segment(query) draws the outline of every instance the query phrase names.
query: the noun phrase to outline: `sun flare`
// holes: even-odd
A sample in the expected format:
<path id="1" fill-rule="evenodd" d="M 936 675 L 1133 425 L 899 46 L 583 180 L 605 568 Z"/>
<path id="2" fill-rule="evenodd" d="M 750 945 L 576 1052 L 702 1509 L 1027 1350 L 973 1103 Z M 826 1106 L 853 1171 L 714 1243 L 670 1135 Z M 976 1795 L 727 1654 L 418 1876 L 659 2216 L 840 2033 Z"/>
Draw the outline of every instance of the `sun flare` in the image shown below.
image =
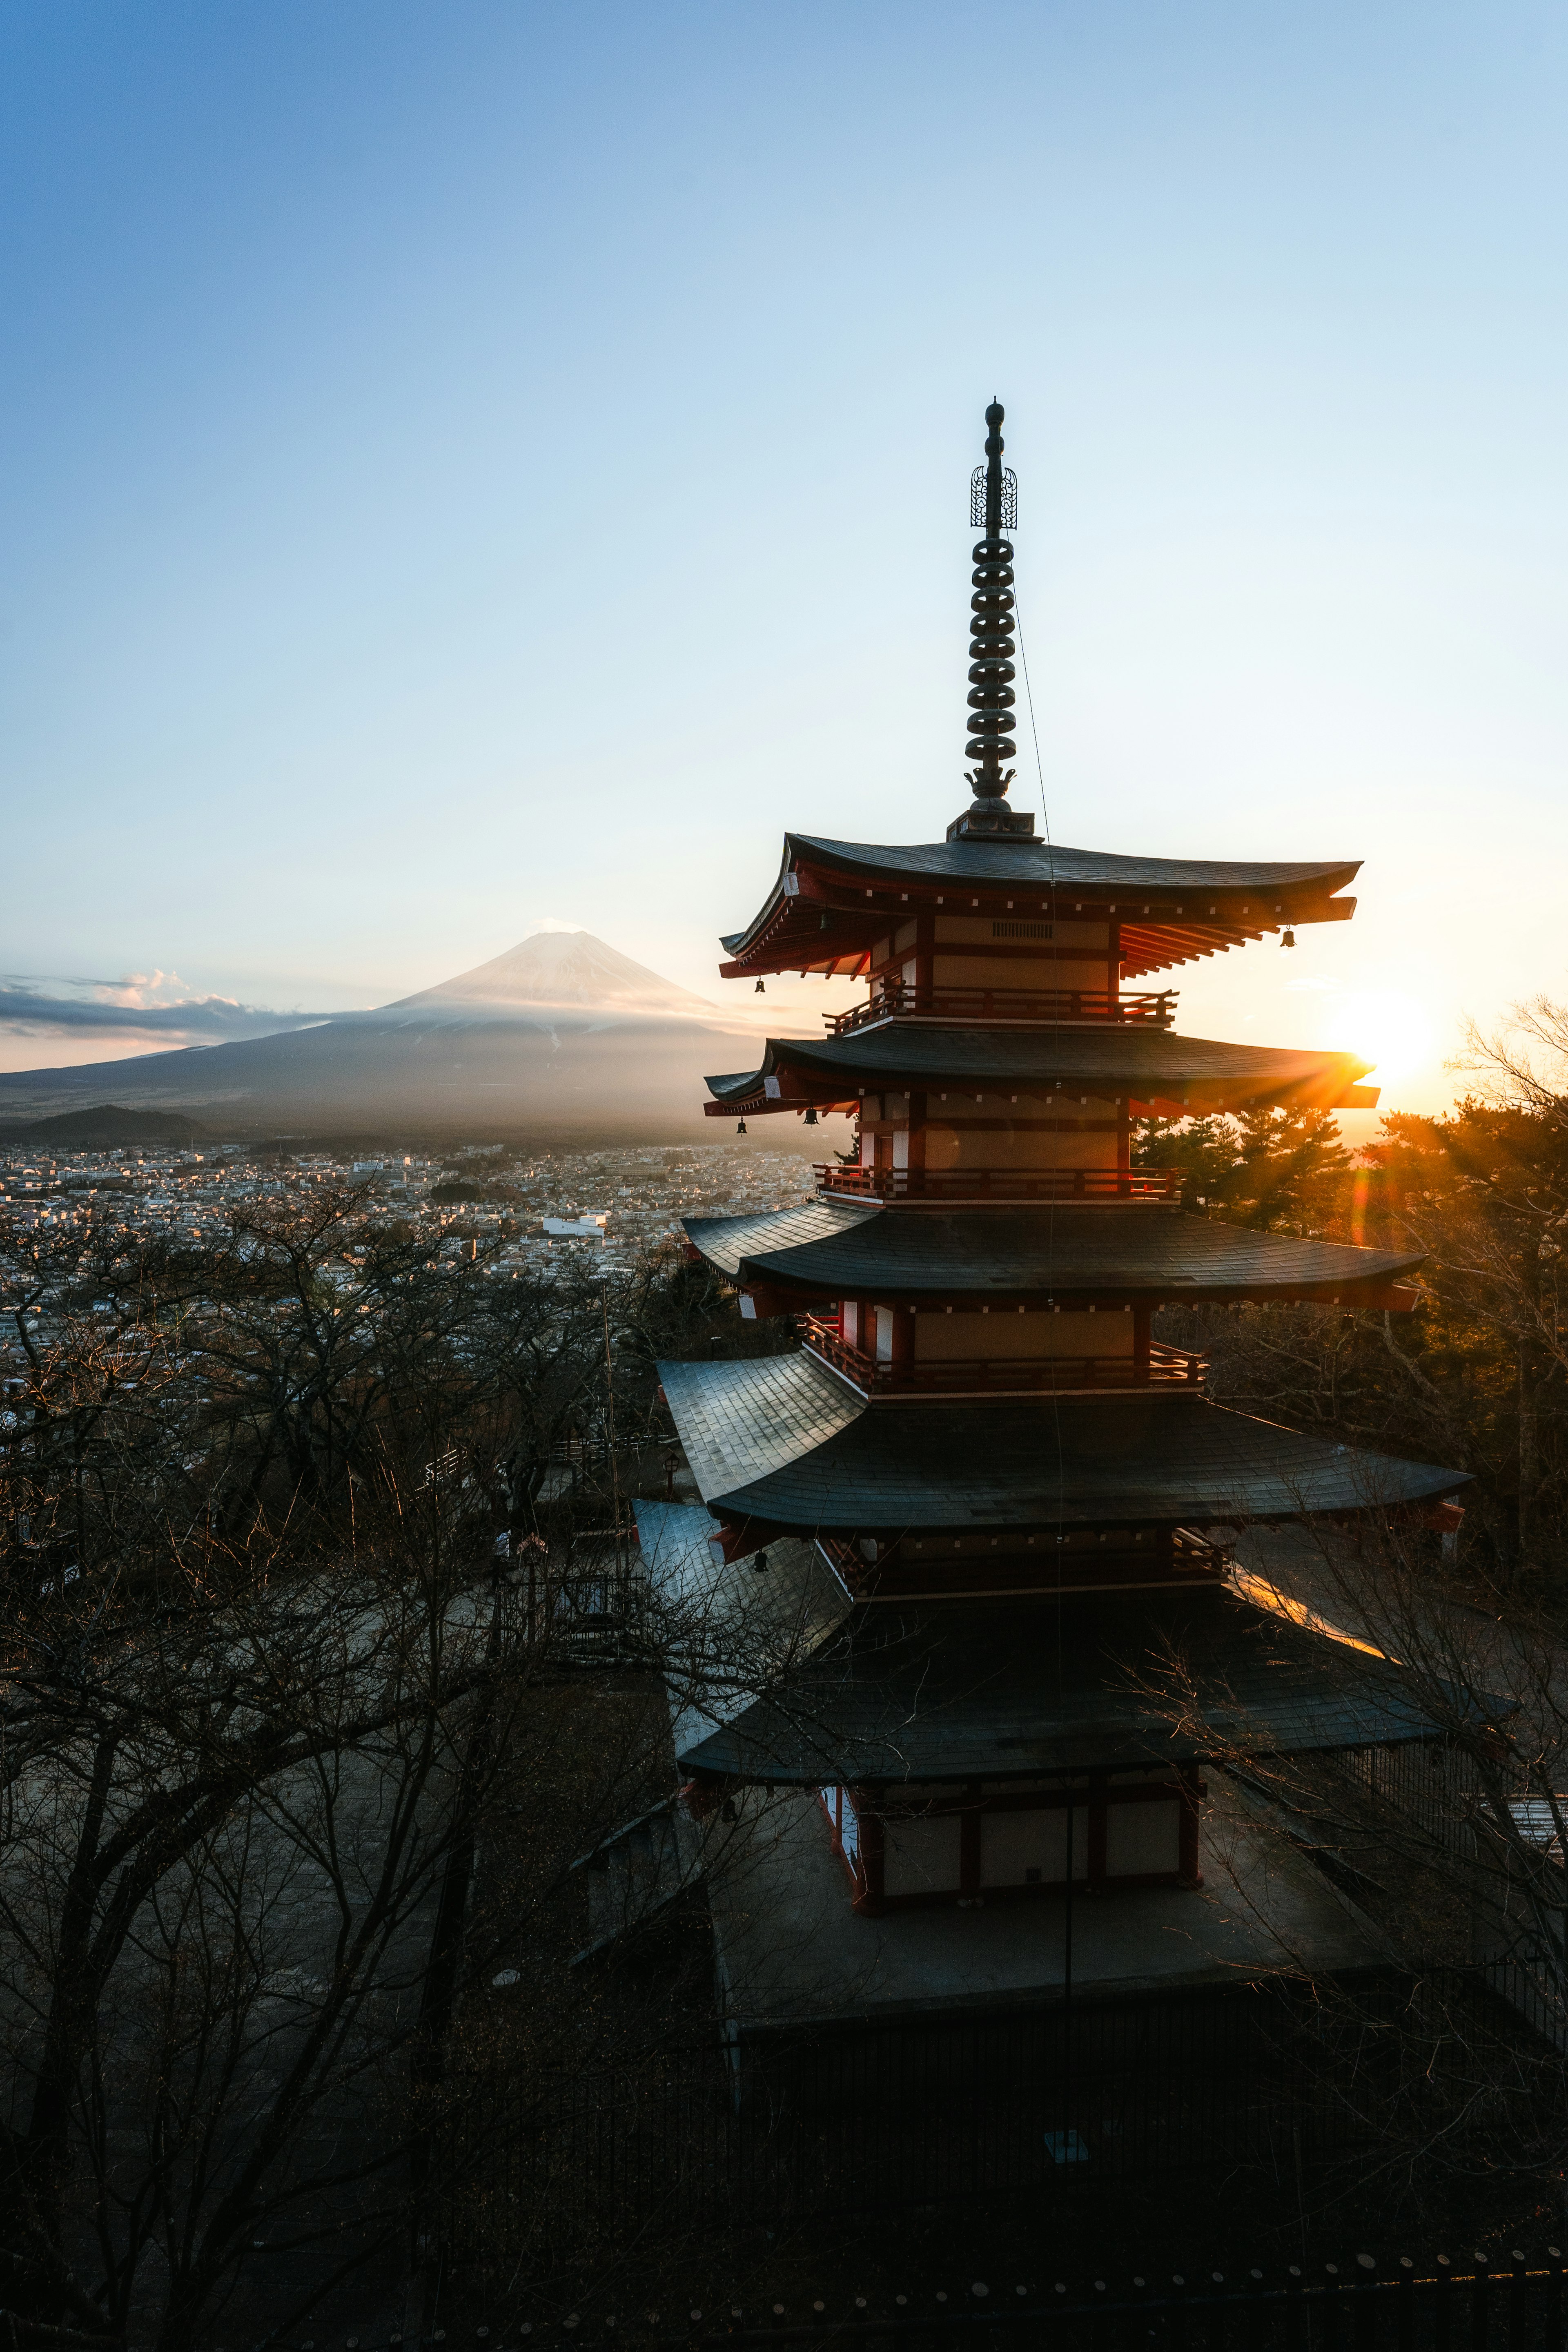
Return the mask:
<path id="1" fill-rule="evenodd" d="M 1385 1087 L 1403 1081 L 1433 1061 L 1437 1050 L 1436 1028 L 1427 1009 L 1416 998 L 1397 990 L 1360 991 L 1335 1003 L 1330 1018 L 1335 1043 L 1364 1057 L 1373 1066 L 1374 1080 Z"/>

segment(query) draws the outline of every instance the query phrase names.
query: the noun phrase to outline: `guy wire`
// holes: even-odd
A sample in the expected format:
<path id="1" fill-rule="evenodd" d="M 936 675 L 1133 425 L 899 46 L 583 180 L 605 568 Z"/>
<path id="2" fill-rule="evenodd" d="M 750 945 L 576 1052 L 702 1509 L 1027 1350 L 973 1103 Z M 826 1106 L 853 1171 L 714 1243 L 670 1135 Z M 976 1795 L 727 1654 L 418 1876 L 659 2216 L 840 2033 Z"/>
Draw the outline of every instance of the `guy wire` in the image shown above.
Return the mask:
<path id="1" fill-rule="evenodd" d="M 1021 604 L 1015 586 L 1014 618 L 1037 768 L 1037 776 L 1048 860 L 1053 923 L 1056 910 L 1054 854 L 1033 698 L 1021 620 Z M 1056 1444 L 1059 1512 L 1056 1533 L 1056 1582 L 1059 1691 L 1063 1680 L 1062 1635 L 1062 1517 L 1064 1471 L 1059 1390 L 1053 1380 L 1051 1394 L 1053 1432 Z M 1048 1277 L 1054 1304 L 1054 1228 L 1055 1192 L 1048 1194 Z M 1069 1845 L 1065 1860 L 1065 1879 L 1071 1899 L 1072 1863 L 1071 1842 L 1071 1805 L 1068 1805 Z"/>

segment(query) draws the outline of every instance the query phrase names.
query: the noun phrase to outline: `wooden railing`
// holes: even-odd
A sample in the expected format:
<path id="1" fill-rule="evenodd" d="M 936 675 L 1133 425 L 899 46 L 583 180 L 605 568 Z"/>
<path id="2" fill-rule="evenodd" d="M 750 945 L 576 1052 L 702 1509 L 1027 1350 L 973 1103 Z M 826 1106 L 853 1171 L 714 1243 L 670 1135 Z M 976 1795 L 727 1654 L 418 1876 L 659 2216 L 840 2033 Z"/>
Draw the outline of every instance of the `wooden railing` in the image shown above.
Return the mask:
<path id="1" fill-rule="evenodd" d="M 890 981 L 874 989 L 868 1001 L 841 1013 L 822 1015 L 830 1034 L 840 1035 L 875 1021 L 897 1015 L 973 1022 L 1119 1022 L 1166 1027 L 1173 1021 L 1177 992 L 1124 993 L 1102 990 L 1023 990 L 1005 988 L 936 988 Z"/>
<path id="2" fill-rule="evenodd" d="M 1143 1582 L 1160 1573 L 1188 1581 L 1196 1571 L 1220 1579 L 1233 1569 L 1234 1549 L 1191 1528 L 1176 1527 L 1145 1544 L 1145 1532 L 1124 1529 L 1111 1535 L 1111 1549 L 1099 1549 L 1105 1537 L 1092 1528 L 1057 1534 L 1049 1549 L 1019 1550 L 1019 1530 L 1009 1530 L 1011 1539 L 1000 1563 L 993 1549 L 984 1555 L 987 1568 L 1040 1568 L 1049 1559 L 1075 1571 L 1075 1578 L 1103 1573 L 1107 1582 L 1125 1581 L 1129 1570 Z M 886 1591 L 896 1592 L 911 1577 L 954 1572 L 952 1558 L 917 1559 L 904 1535 L 880 1535 L 865 1549 L 865 1539 L 818 1531 L 814 1540 L 843 1583 L 852 1591 L 871 1578 Z M 956 1571 L 961 1576 L 974 1562 L 974 1553 Z"/>
<path id="3" fill-rule="evenodd" d="M 1201 1385 L 1207 1370 L 1206 1358 L 1157 1342 L 1151 1345 L 1146 1369 L 1129 1355 L 962 1359 L 897 1365 L 875 1359 L 845 1340 L 835 1324 L 816 1316 L 799 1317 L 797 1325 L 805 1347 L 870 1395 L 894 1392 L 956 1394 L 1119 1389 Z"/>
<path id="4" fill-rule="evenodd" d="M 1056 1169 L 1024 1171 L 883 1171 L 835 1162 L 814 1164 L 820 1190 L 831 1193 L 886 1200 L 920 1198 L 938 1202 L 992 1201 L 1179 1200 L 1186 1171 L 1179 1169 Z"/>

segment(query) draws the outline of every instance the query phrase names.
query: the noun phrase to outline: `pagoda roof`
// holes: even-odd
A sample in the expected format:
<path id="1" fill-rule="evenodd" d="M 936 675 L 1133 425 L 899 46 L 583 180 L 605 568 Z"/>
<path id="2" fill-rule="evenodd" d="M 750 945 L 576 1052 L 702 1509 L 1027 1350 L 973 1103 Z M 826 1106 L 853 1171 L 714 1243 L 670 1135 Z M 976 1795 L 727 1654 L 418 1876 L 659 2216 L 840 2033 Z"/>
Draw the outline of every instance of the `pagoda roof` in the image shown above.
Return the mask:
<path id="1" fill-rule="evenodd" d="M 967 837 L 915 845 L 868 845 L 787 833 L 779 877 L 749 925 L 723 938 L 732 976 L 771 970 L 809 969 L 846 971 L 860 968 L 871 945 L 904 911 L 950 898 L 955 912 L 972 901 L 992 913 L 1037 899 L 1042 911 L 1069 912 L 1075 893 L 1088 912 L 1114 912 L 1122 926 L 1122 960 L 1129 977 L 1210 954 L 1289 925 L 1349 919 L 1355 901 L 1336 897 L 1359 872 L 1360 860 L 1295 862 L 1145 858 L 1075 849 L 1026 837 Z"/>
<path id="2" fill-rule="evenodd" d="M 1051 1092 L 1055 1088 L 1211 1112 L 1257 1103 L 1296 1101 L 1328 1107 L 1372 1108 L 1379 1091 L 1354 1083 L 1372 1066 L 1353 1055 L 1185 1038 L 1167 1031 L 1124 1023 L 1079 1026 L 946 1025 L 895 1017 L 885 1024 L 821 1039 L 769 1039 L 756 1070 L 707 1076 L 710 1115 L 852 1100 L 861 1091 L 913 1090 Z"/>
<path id="3" fill-rule="evenodd" d="M 1436 1500 L 1469 1483 L 1465 1472 L 1353 1450 L 1175 1391 L 929 1404 L 868 1401 L 811 1356 L 802 1351 L 735 1362 L 667 1362 L 658 1366 L 664 1394 L 706 1506 L 727 1518 L 821 1532 L 901 1528 L 1056 1528 L 1278 1520 Z"/>
<path id="4" fill-rule="evenodd" d="M 889 1784 L 1032 1779 L 1044 1775 L 1175 1766 L 1234 1752 L 1239 1740 L 1260 1755 L 1331 1750 L 1433 1738 L 1436 1728 L 1394 1663 L 1219 1591 L 1143 1598 L 1134 1615 L 1123 1601 L 1088 1600 L 942 1604 L 923 1610 L 859 1605 L 813 1654 L 750 1704 L 682 1717 L 677 1759 L 680 1769 L 776 1784 Z M 1139 1656 L 1155 1659 L 1180 1653 L 1197 1693 L 1197 1721 L 1178 1730 L 1134 1679 Z"/>
<path id="5" fill-rule="evenodd" d="M 889 1210 L 879 1204 L 820 1199 L 799 1207 L 737 1216 L 685 1219 L 685 1232 L 708 1264 L 731 1283 L 784 1286 L 817 1297 L 939 1298 L 997 1292 L 1059 1298 L 1112 1294 L 1131 1300 L 1336 1297 L 1390 1282 L 1421 1264 L 1422 1253 L 1377 1251 L 1334 1243 L 1259 1232 L 1152 1205 L 1119 1202 L 1097 1206 Z"/>

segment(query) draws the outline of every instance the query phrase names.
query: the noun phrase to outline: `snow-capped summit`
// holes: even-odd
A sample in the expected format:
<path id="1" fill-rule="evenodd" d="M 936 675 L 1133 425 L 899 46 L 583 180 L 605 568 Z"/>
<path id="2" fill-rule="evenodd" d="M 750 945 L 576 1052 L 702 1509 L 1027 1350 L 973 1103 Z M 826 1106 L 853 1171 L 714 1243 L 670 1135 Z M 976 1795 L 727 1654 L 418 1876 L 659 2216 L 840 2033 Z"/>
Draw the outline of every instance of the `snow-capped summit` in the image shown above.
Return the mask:
<path id="1" fill-rule="evenodd" d="M 720 1007 L 664 979 L 586 930 L 540 931 L 480 965 L 382 1009 L 398 1011 L 440 1005 L 565 1006 L 650 1013 L 677 1013 L 714 1022 L 725 1019 Z"/>

